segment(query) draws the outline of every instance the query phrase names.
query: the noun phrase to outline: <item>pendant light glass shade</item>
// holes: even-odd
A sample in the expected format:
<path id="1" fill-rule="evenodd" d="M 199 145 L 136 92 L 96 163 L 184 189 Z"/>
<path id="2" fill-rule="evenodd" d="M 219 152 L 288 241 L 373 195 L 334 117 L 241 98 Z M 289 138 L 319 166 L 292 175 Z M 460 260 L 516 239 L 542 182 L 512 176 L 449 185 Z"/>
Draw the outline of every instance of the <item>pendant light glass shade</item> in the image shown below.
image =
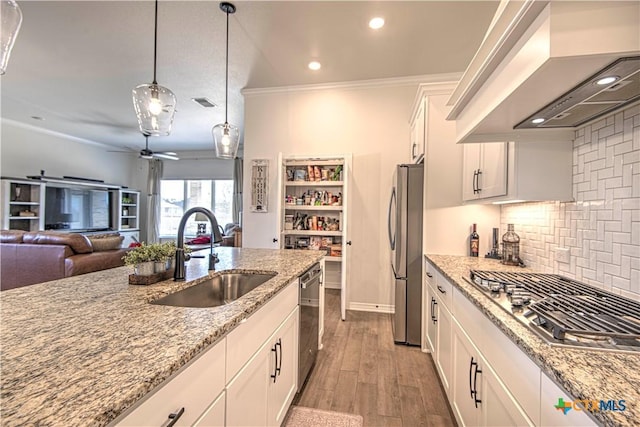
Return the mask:
<path id="1" fill-rule="evenodd" d="M 227 119 L 228 107 L 228 78 L 229 24 L 229 14 L 235 13 L 236 9 L 233 4 L 226 2 L 222 2 L 219 6 L 222 11 L 226 14 L 226 44 L 225 77 L 225 123 L 214 126 L 212 130 L 217 157 L 225 159 L 235 159 L 239 144 L 239 129 L 235 126 L 229 124 Z"/>
<path id="2" fill-rule="evenodd" d="M 158 16 L 158 0 L 155 3 L 154 28 L 154 51 L 153 82 L 139 85 L 132 91 L 134 108 L 138 121 L 140 132 L 149 136 L 166 136 L 170 134 L 175 112 L 177 101 L 176 97 L 171 90 L 158 84 L 156 80 L 157 50 Z"/>
<path id="3" fill-rule="evenodd" d="M 0 75 L 4 75 L 7 67 L 10 55 L 22 22 L 22 13 L 20 8 L 14 0 L 2 0 L 0 7 L 1 24 L 0 57 Z"/>
<path id="4" fill-rule="evenodd" d="M 239 130 L 237 127 L 225 122 L 224 124 L 219 124 L 213 127 L 212 132 L 215 144 L 216 154 L 217 158 L 230 159 L 234 159 L 236 156 L 239 144 Z"/>
<path id="5" fill-rule="evenodd" d="M 170 134 L 175 112 L 177 100 L 173 92 L 164 87 L 154 83 L 142 84 L 133 89 L 133 102 L 139 125 L 140 131 L 144 134 L 152 136 L 165 136 Z"/>

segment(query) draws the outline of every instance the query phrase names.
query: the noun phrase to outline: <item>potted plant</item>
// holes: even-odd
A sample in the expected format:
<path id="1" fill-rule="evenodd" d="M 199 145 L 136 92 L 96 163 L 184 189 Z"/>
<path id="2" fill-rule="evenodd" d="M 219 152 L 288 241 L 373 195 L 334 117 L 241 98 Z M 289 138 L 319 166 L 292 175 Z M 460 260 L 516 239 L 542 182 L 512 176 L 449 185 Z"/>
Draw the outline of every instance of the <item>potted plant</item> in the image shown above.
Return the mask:
<path id="1" fill-rule="evenodd" d="M 134 266 L 134 274 L 141 276 L 147 276 L 154 273 L 154 249 L 151 248 L 151 245 L 145 245 L 143 241 L 141 245 L 130 250 L 122 258 L 126 266 L 127 265 Z"/>

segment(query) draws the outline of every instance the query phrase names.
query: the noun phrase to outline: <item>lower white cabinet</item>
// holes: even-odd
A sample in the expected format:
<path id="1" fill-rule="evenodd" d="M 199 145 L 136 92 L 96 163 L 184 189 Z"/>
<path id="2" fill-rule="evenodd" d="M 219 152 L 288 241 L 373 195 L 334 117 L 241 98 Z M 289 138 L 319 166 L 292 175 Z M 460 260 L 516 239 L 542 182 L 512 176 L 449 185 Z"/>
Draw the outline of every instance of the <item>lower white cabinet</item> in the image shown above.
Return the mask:
<path id="1" fill-rule="evenodd" d="M 298 308 L 296 307 L 278 329 L 263 345 L 227 386 L 227 403 L 226 422 L 228 426 L 280 426 L 295 395 L 297 384 L 297 352 Z"/>
<path id="2" fill-rule="evenodd" d="M 595 426 L 596 424 L 580 406 L 574 406 L 572 398 L 552 381 L 546 374 L 541 374 L 541 426 L 568 427 L 572 427 Z M 556 408 L 561 398 L 563 402 L 572 403 L 572 409 L 565 411 Z"/>
<path id="3" fill-rule="evenodd" d="M 453 321 L 453 340 L 454 374 L 453 397 L 452 407 L 459 423 L 464 426 L 522 426 L 533 425 L 520 406 L 506 388 L 490 365 L 486 361 L 455 319 Z"/>
<path id="4" fill-rule="evenodd" d="M 120 426 L 160 426 L 172 419 L 177 418 L 173 426 L 191 426 L 196 422 L 225 389 L 225 373 L 224 369 L 226 349 L 226 340 L 224 339 L 207 350 L 199 357 L 182 369 L 160 388 L 119 421 L 115 423 Z"/>
<path id="5" fill-rule="evenodd" d="M 442 381 L 445 391 L 449 396 L 451 391 L 453 355 L 452 328 L 452 316 L 447 307 L 441 303 L 439 307 L 438 316 L 437 341 L 438 345 L 435 360 L 437 369 Z"/>
<path id="6" fill-rule="evenodd" d="M 299 313 L 298 302 L 298 279 L 295 279 L 269 302 L 242 322 L 225 337 L 179 371 L 134 407 L 114 421 L 111 425 L 124 426 L 159 426 L 174 422 L 171 426 L 281 426 L 297 390 Z"/>

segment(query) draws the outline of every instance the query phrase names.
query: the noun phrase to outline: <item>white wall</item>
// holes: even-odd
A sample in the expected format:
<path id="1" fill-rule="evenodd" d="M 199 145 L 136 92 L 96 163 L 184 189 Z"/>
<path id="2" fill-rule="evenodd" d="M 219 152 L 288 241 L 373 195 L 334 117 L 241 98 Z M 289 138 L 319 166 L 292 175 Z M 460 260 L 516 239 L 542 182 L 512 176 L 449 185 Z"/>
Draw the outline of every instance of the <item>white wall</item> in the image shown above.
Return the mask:
<path id="1" fill-rule="evenodd" d="M 573 153 L 573 191 L 575 202 L 551 202 L 504 205 L 502 209 L 502 234 L 506 229 L 506 224 L 512 223 L 521 239 L 520 250 L 525 263 L 539 271 L 560 274 L 597 286 L 640 301 L 640 105 L 635 105 L 577 130 Z M 570 259 L 568 263 L 558 262 L 555 248 L 566 248 L 570 250 Z"/>
<path id="2" fill-rule="evenodd" d="M 357 303 L 390 305 L 392 301 L 390 277 L 390 256 L 387 239 L 387 208 L 394 166 L 409 160 L 409 115 L 417 84 L 400 84 L 395 86 L 364 86 L 266 92 L 245 94 L 245 160 L 243 238 L 243 246 L 277 248 L 279 244 L 271 242 L 277 235 L 277 153 L 281 152 L 285 155 L 330 155 L 351 153 L 353 157 L 349 204 L 349 222 L 351 246 L 351 261 L 348 274 L 348 303 Z M 251 160 L 264 158 L 271 161 L 269 173 L 269 213 L 253 213 L 249 211 L 251 182 Z"/>

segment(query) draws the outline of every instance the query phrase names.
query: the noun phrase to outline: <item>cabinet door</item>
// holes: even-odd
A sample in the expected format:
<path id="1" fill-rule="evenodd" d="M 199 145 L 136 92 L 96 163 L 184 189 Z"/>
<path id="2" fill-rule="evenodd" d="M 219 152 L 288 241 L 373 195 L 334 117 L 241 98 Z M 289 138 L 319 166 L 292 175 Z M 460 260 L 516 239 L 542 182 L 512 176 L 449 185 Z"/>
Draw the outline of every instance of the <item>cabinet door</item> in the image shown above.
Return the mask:
<path id="1" fill-rule="evenodd" d="M 258 351 L 248 363 L 242 368 L 238 374 L 226 388 L 226 424 L 230 426 L 261 426 L 266 425 L 267 415 L 267 397 L 269 386 L 269 373 L 271 346 L 271 341 L 267 341 Z"/>
<path id="2" fill-rule="evenodd" d="M 194 427 L 221 427 L 225 426 L 225 413 L 226 393 L 223 391 L 218 397 L 210 406 L 205 412 L 200 419 L 198 419 L 194 425 Z"/>
<path id="3" fill-rule="evenodd" d="M 482 425 L 489 426 L 531 426 L 535 425 L 529 419 L 510 393 L 507 390 L 504 384 L 500 381 L 495 373 L 487 363 L 482 363 L 482 396 L 480 396 L 482 408 Z"/>
<path id="4" fill-rule="evenodd" d="M 281 425 L 297 389 L 298 359 L 298 333 L 299 311 L 297 307 L 282 325 L 276 332 L 271 342 L 274 346 L 276 351 L 270 351 L 269 371 L 270 375 L 275 374 L 275 379 L 269 376 L 268 407 L 268 416 L 267 425 L 272 426 L 277 426 Z"/>
<path id="5" fill-rule="evenodd" d="M 438 307 L 433 288 L 428 285 L 426 287 L 427 291 L 425 307 L 427 311 L 426 321 L 427 323 L 427 345 L 432 354 L 434 361 L 436 361 L 437 343 L 437 332 L 438 324 L 437 311 Z"/>
<path id="6" fill-rule="evenodd" d="M 453 367 L 454 371 L 453 396 L 452 408 L 459 424 L 462 426 L 476 426 L 480 424 L 481 407 L 481 403 L 476 403 L 475 398 L 482 399 L 482 380 L 477 378 L 483 374 L 476 373 L 478 369 L 482 370 L 482 366 L 480 366 L 479 354 L 469 339 L 454 319 L 453 324 Z M 472 392 L 477 390 L 477 396 Z"/>
<path id="7" fill-rule="evenodd" d="M 453 361 L 452 342 L 452 316 L 445 304 L 440 303 L 438 313 L 437 341 L 436 364 L 442 383 L 447 395 L 451 396 L 452 365 Z"/>
<path id="8" fill-rule="evenodd" d="M 464 144 L 463 151 L 463 174 L 462 178 L 463 186 L 462 192 L 464 201 L 474 200 L 478 198 L 477 186 L 478 172 L 480 165 L 481 148 L 482 144 L 470 143 L 468 144 Z"/>
<path id="9" fill-rule="evenodd" d="M 507 195 L 507 143 L 501 142 L 495 143 L 485 143 L 481 144 L 481 151 L 480 174 L 476 180 L 477 184 L 478 194 L 480 198 L 486 198 Z"/>

